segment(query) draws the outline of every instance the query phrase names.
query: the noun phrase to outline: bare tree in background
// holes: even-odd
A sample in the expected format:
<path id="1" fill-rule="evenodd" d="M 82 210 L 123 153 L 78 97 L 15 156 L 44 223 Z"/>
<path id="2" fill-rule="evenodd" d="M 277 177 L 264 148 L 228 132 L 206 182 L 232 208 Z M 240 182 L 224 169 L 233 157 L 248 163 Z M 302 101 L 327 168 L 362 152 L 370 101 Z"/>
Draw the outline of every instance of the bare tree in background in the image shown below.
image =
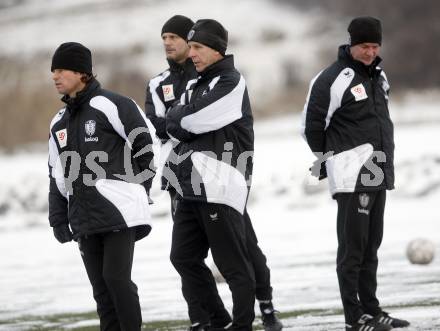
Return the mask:
<path id="1" fill-rule="evenodd" d="M 383 55 L 388 75 L 394 88 L 434 88 L 440 86 L 440 45 L 438 41 L 440 34 L 440 21 L 438 17 L 440 10 L 440 1 L 432 0 L 417 1 L 411 0 L 388 0 L 384 1 L 378 0 L 363 1 L 337 0 L 328 1 L 322 0 L 274 0 L 281 3 L 287 3 L 303 10 L 310 10 L 321 9 L 328 15 L 333 15 L 334 20 L 342 20 L 348 22 L 352 17 L 366 15 L 378 17 L 382 20 L 384 33 L 383 40 L 386 44 Z"/>

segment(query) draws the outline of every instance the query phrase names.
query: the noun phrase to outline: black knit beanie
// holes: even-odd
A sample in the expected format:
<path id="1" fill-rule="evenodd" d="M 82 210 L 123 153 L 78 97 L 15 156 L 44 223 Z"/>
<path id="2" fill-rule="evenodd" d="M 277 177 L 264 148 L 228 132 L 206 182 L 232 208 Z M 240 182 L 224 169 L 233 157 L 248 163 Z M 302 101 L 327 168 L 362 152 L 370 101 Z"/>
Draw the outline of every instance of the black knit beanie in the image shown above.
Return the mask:
<path id="1" fill-rule="evenodd" d="M 348 27 L 348 31 L 350 36 L 350 45 L 353 46 L 362 43 L 376 43 L 381 45 L 382 41 L 382 29 L 380 20 L 373 17 L 366 16 L 354 18 L 351 22 Z"/>
<path id="2" fill-rule="evenodd" d="M 224 56 L 227 48 L 228 38 L 228 32 L 218 21 L 211 19 L 201 19 L 203 20 L 198 20 L 189 32 L 187 38 L 188 41 L 198 42 L 218 51 L 218 52 Z"/>
<path id="3" fill-rule="evenodd" d="M 176 15 L 172 17 L 163 25 L 161 32 L 161 36 L 165 33 L 173 33 L 186 40 L 187 35 L 194 23 L 191 19 L 185 16 L 180 15 Z"/>
<path id="4" fill-rule="evenodd" d="M 51 72 L 57 69 L 64 69 L 71 70 L 77 72 L 91 74 L 92 72 L 92 60 L 91 51 L 80 43 L 72 42 L 67 42 L 60 45 L 56 50 L 52 58 Z"/>

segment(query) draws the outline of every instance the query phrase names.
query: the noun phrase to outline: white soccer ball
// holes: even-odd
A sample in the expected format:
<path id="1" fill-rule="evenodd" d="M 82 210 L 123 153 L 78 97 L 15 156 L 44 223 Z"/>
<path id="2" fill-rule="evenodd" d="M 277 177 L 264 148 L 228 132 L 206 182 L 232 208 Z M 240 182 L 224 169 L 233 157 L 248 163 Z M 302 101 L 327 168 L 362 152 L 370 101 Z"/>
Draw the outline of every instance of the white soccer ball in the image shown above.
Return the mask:
<path id="1" fill-rule="evenodd" d="M 408 244 L 406 252 L 407 257 L 409 261 L 413 264 L 420 264 L 425 265 L 431 263 L 434 258 L 436 248 L 434 243 L 427 239 L 422 238 L 418 238 L 413 240 Z"/>

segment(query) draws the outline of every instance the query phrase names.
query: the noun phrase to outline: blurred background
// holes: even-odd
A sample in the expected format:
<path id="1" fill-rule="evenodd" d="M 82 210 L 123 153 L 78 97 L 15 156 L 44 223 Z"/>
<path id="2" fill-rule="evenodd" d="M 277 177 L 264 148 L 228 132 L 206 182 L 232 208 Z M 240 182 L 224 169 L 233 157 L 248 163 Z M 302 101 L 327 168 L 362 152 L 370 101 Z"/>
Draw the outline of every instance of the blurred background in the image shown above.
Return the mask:
<path id="1" fill-rule="evenodd" d="M 267 117 L 277 114 L 299 112 L 302 108 L 310 78 L 335 59 L 337 46 L 348 41 L 346 28 L 351 18 L 358 15 L 371 15 L 379 17 L 383 24 L 384 37 L 382 53 L 394 100 L 398 100 L 411 93 L 427 93 L 431 98 L 437 96 L 440 79 L 440 46 L 438 39 L 440 32 L 440 1 L 425 0 L 421 3 L 410 0 L 365 1 L 335 0 L 227 0 L 210 3 L 196 0 L 179 1 L 171 0 L 0 0 L 0 148 L 9 151 L 20 145 L 46 141 L 48 132 L 48 124 L 54 113 L 62 106 L 51 81 L 50 62 L 53 52 L 60 43 L 67 41 L 82 42 L 91 49 L 94 56 L 94 70 L 103 86 L 134 98 L 143 108 L 146 83 L 151 77 L 166 69 L 167 65 L 163 53 L 160 35 L 162 25 L 172 15 L 178 13 L 197 19 L 206 17 L 218 19 L 229 30 L 230 42 L 228 51 L 236 55 L 236 64 L 247 80 L 256 118 Z"/>
<path id="2" fill-rule="evenodd" d="M 246 79 L 255 118 L 256 147 L 253 185 L 249 201 L 249 211 L 262 248 L 271 267 L 276 307 L 281 311 L 286 330 L 328 331 L 343 329 L 343 322 L 334 264 L 337 245 L 335 227 L 336 207 L 328 193 L 326 182 L 314 183 L 307 171 L 314 158 L 299 134 L 300 118 L 310 79 L 336 59 L 338 46 L 348 42 L 347 26 L 354 16 L 369 15 L 381 18 L 383 27 L 382 63 L 391 85 L 390 110 L 395 126 L 396 156 L 396 190 L 390 192 L 387 207 L 385 237 L 380 253 L 379 291 L 385 307 L 413 321 L 415 326 L 407 331 L 440 330 L 440 262 L 437 257 L 429 266 L 414 266 L 405 257 L 406 244 L 416 237 L 432 239 L 438 252 L 440 244 L 440 232 L 438 202 L 440 198 L 440 153 L 438 146 L 440 135 L 440 19 L 440 2 L 435 0 L 416 1 L 412 0 L 225 0 L 219 1 L 183 0 L 0 0 L 0 330 L 58 330 L 65 329 L 94 330 L 97 323 L 91 291 L 79 254 L 72 243 L 60 245 L 54 239 L 47 220 L 47 141 L 50 119 L 63 106 L 51 80 L 50 65 L 53 52 L 64 41 L 78 41 L 91 48 L 95 74 L 104 87 L 132 97 L 143 109 L 147 81 L 167 68 L 160 33 L 163 23 L 175 14 L 187 15 L 193 19 L 212 18 L 219 20 L 229 32 L 228 53 L 235 54 L 235 63 Z M 186 309 L 180 290 L 180 280 L 168 260 L 171 232 L 168 195 L 161 193 L 156 179 L 153 188 L 153 231 L 149 237 L 137 244 L 133 274 L 138 285 L 145 322 L 165 321 L 163 328 L 149 324 L 147 330 L 169 330 L 170 320 L 179 320 L 180 329 L 186 329 Z M 221 283 L 218 288 L 227 307 L 231 307 L 228 287 Z"/>

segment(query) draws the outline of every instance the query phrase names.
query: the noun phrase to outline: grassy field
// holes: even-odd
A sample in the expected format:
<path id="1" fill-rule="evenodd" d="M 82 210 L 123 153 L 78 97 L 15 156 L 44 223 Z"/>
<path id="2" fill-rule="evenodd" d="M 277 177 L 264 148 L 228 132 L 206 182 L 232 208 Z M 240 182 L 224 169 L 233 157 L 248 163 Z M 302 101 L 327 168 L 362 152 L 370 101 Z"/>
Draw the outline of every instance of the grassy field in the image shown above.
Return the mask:
<path id="1" fill-rule="evenodd" d="M 86 313 L 67 314 L 34 316 L 25 316 L 13 319 L 0 321 L 0 329 L 9 327 L 14 330 L 39 331 L 67 330 L 84 331 L 97 331 L 98 318 L 95 312 L 88 312 Z M 158 321 L 143 323 L 142 330 L 160 331 L 177 330 L 186 330 L 189 324 L 189 320 L 168 320 L 166 321 Z M 295 318 L 299 316 L 323 316 L 343 313 L 341 311 L 317 310 L 299 310 L 301 311 L 283 312 L 278 315 L 282 320 Z M 261 330 L 262 326 L 258 317 L 255 319 L 254 330 Z M 81 326 L 77 324 L 90 324 L 87 326 Z"/>
<path id="2" fill-rule="evenodd" d="M 86 331 L 96 331 L 98 320 L 95 312 L 89 312 L 85 313 L 67 314 L 35 316 L 24 316 L 8 320 L 0 320 L 0 330 L 46 331 L 63 330 Z M 312 309 L 314 310 L 298 310 L 287 312 L 283 312 L 278 315 L 281 319 L 285 327 L 284 330 L 314 330 L 318 331 L 331 330 L 340 330 L 343 326 L 342 315 L 343 311 L 338 309 L 324 310 Z M 440 311 L 440 298 L 437 300 L 416 302 L 410 305 L 405 305 L 386 307 L 387 310 L 399 312 L 399 317 L 407 318 L 405 312 L 410 312 L 413 310 L 422 311 L 429 308 L 435 311 Z M 168 320 L 143 323 L 142 330 L 159 331 L 186 330 L 189 324 L 188 320 Z M 420 316 L 425 322 L 419 324 L 417 320 L 411 320 L 412 326 L 406 329 L 408 331 L 429 331 L 440 330 L 440 320 L 435 318 L 428 318 Z M 256 317 L 254 324 L 254 330 L 264 330 L 259 317 Z"/>

